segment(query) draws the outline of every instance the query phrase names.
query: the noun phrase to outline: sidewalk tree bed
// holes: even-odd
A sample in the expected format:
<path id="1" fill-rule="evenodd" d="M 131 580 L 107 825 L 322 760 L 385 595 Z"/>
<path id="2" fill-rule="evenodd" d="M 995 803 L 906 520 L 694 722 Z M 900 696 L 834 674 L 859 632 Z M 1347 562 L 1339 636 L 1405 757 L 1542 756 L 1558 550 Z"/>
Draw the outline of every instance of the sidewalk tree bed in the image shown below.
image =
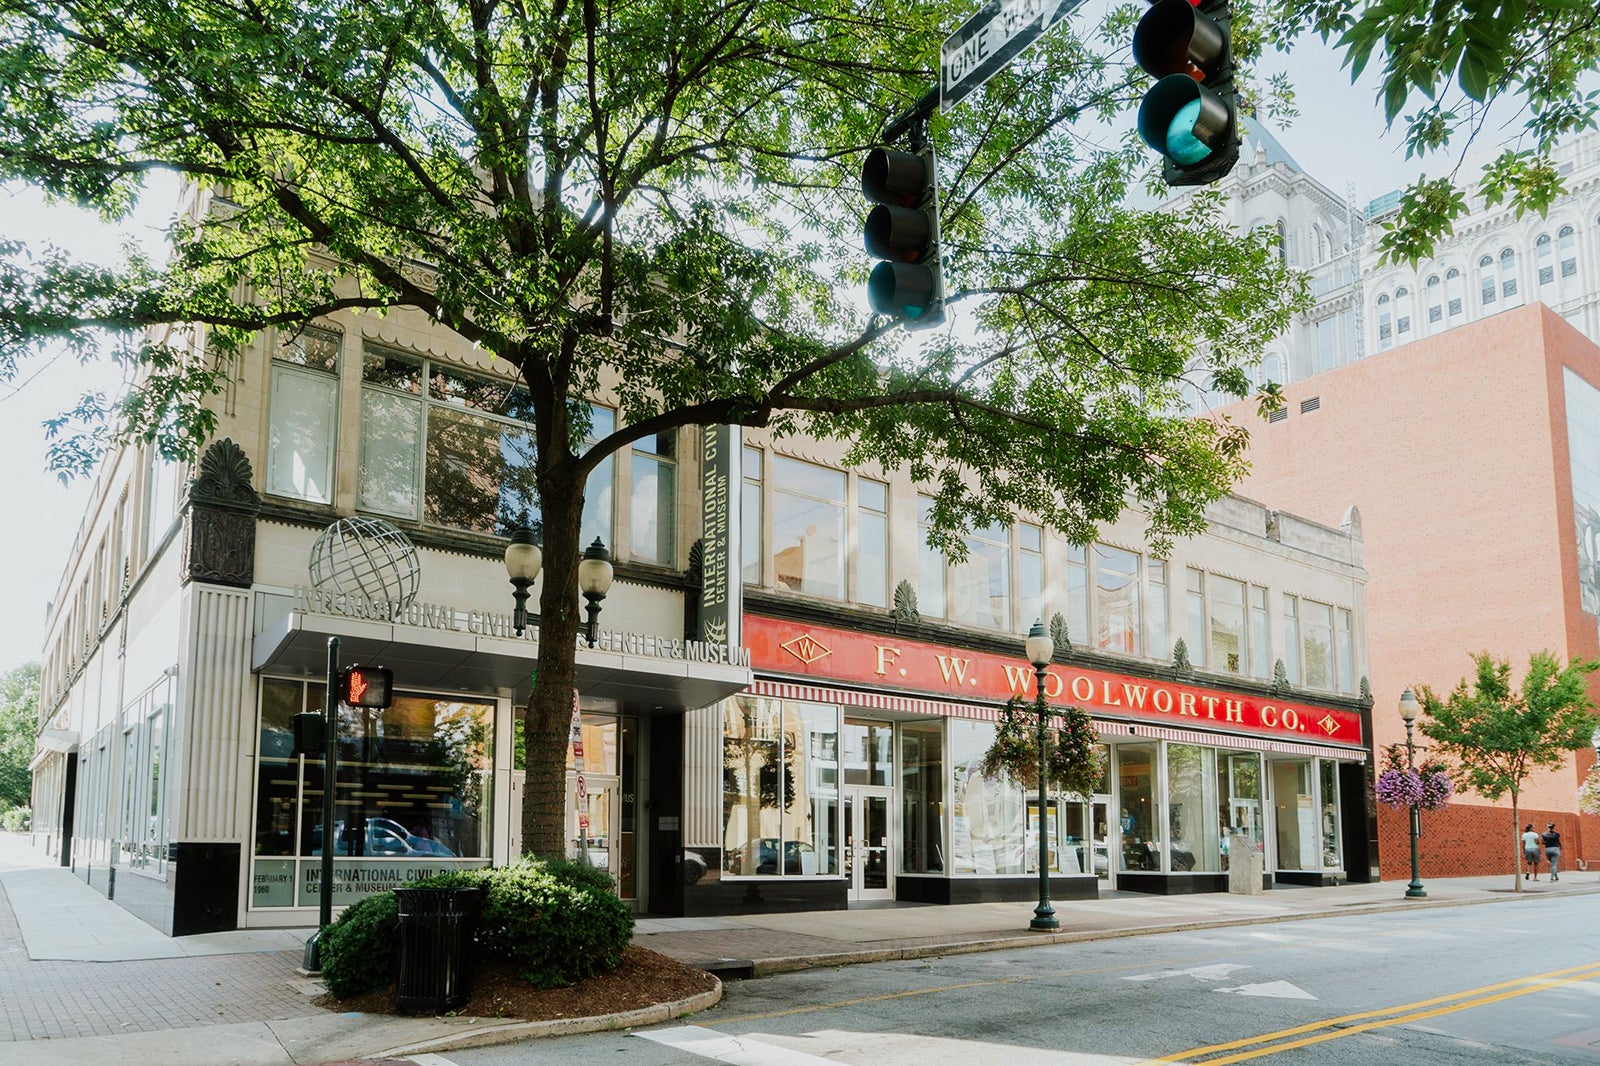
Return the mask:
<path id="1" fill-rule="evenodd" d="M 633 917 L 603 872 L 576 862 L 525 859 L 511 865 L 447 873 L 417 883 L 418 888 L 479 888 L 484 892 L 471 950 L 479 974 L 509 974 L 509 982 L 535 989 L 559 989 L 618 969 L 633 935 Z M 343 1004 L 351 998 L 387 990 L 397 975 L 398 909 L 394 893 L 383 893 L 350 906 L 324 934 L 321 946 L 323 978 L 332 996 Z"/>

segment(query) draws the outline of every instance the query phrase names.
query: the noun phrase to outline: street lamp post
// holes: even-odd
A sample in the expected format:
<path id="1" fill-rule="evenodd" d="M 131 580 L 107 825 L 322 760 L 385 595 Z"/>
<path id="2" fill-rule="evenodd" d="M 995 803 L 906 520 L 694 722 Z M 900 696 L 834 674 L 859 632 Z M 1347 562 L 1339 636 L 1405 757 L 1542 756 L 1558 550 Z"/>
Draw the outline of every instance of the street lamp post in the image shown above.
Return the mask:
<path id="1" fill-rule="evenodd" d="M 1419 808 L 1415 801 L 1410 806 L 1410 842 L 1411 880 L 1405 893 L 1405 898 L 1420 899 L 1428 898 L 1420 879 L 1418 849 L 1418 842 L 1421 834 Z M 1408 686 L 1404 691 L 1399 703 L 1399 712 L 1406 726 L 1407 771 L 1415 774 L 1413 728 L 1421 707 L 1412 689 Z"/>
<path id="2" fill-rule="evenodd" d="M 1047 762 L 1046 739 L 1047 710 L 1045 687 L 1045 670 L 1054 657 L 1054 642 L 1040 619 L 1035 621 L 1025 641 L 1025 654 L 1035 669 L 1039 787 L 1038 813 L 1039 823 L 1039 900 L 1029 926 L 1031 930 L 1054 931 L 1060 928 L 1050 902 L 1047 800 Z"/>
<path id="3" fill-rule="evenodd" d="M 510 542 L 504 552 L 504 560 L 510 581 L 513 586 L 515 606 L 513 620 L 514 633 L 519 637 L 524 633 L 527 623 L 527 604 L 530 588 L 537 579 L 542 566 L 542 553 L 535 541 L 533 533 L 527 526 L 521 526 L 512 531 Z"/>
<path id="4" fill-rule="evenodd" d="M 579 563 L 578 576 L 580 591 L 587 603 L 587 614 L 585 632 L 587 644 L 593 648 L 597 642 L 597 623 L 601 603 L 605 598 L 613 581 L 614 569 L 609 552 L 601 539 L 597 536 L 589 548 L 585 550 Z"/>

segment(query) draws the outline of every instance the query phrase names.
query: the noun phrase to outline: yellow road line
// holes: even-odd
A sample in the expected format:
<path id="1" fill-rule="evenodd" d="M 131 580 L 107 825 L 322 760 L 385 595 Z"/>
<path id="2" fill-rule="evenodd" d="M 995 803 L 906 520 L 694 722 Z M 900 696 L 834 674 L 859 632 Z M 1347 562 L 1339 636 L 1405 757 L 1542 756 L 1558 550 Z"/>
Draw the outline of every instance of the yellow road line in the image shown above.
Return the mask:
<path id="1" fill-rule="evenodd" d="M 1149 1065 L 1188 1062 L 1198 1057 L 1272 1042 L 1366 1019 L 1378 1019 L 1297 1040 L 1260 1047 L 1236 1055 L 1206 1060 L 1206 1066 L 1222 1066 L 1393 1025 L 1418 1021 L 1526 995 L 1572 983 L 1600 977 L 1600 962 L 1520 978 L 1393 1007 L 1350 1014 L 1226 1043 L 1196 1048 L 1177 1054 L 1147 1061 Z"/>

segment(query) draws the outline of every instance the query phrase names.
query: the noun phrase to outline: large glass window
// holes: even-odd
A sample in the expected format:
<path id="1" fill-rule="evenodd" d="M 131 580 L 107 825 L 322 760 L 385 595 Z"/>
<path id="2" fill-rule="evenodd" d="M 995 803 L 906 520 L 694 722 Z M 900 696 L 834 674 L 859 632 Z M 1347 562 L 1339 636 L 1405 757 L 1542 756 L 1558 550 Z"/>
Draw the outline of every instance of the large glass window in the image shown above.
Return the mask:
<path id="1" fill-rule="evenodd" d="M 1300 606 L 1302 634 L 1304 682 L 1307 688 L 1329 690 L 1334 689 L 1333 610 L 1331 606 L 1301 599 Z"/>
<path id="2" fill-rule="evenodd" d="M 1267 679 L 1271 677 L 1269 622 L 1267 602 L 1267 590 L 1259 586 L 1250 586 L 1250 603 L 1251 629 L 1250 652 L 1252 667 L 1252 676 L 1259 679 Z"/>
<path id="3" fill-rule="evenodd" d="M 1043 597 L 1044 588 L 1043 529 L 1037 525 L 1026 523 L 1017 523 L 1019 581 L 1018 598 L 1021 616 L 1020 623 L 1024 626 L 1030 626 L 1034 620 L 1049 621 L 1044 618 Z"/>
<path id="4" fill-rule="evenodd" d="M 1012 781 L 985 777 L 980 769 L 984 754 L 994 738 L 995 728 L 992 724 L 951 718 L 948 723 L 953 782 L 952 789 L 951 860 L 954 872 L 973 874 L 1019 874 L 1027 871 L 1023 790 Z"/>
<path id="5" fill-rule="evenodd" d="M 1271 763 L 1276 830 L 1277 867 L 1286 870 L 1313 870 L 1318 868 L 1320 839 L 1312 789 L 1311 760 L 1277 760 Z"/>
<path id="6" fill-rule="evenodd" d="M 1518 285 L 1516 256 L 1514 250 L 1508 247 L 1501 250 L 1499 261 L 1502 295 L 1512 304 L 1520 303 L 1520 299 L 1514 299 L 1518 293 Z"/>
<path id="7" fill-rule="evenodd" d="M 1207 637 L 1205 601 L 1205 572 L 1193 567 L 1186 569 L 1186 587 L 1187 645 L 1192 665 L 1202 668 L 1207 666 L 1207 652 L 1209 645 Z"/>
<path id="8" fill-rule="evenodd" d="M 479 866 L 489 856 L 493 703 L 399 694 L 385 710 L 341 709 L 338 713 L 337 777 L 334 786 L 335 904 L 344 905 L 393 885 L 363 874 L 376 862 L 406 860 L 432 872 L 458 858 Z M 292 756 L 292 723 L 295 712 L 322 710 L 323 686 L 265 678 L 261 689 L 252 899 L 252 907 L 316 906 L 320 898 L 320 864 L 307 858 L 323 854 L 323 811 L 326 792 L 321 759 Z"/>
<path id="9" fill-rule="evenodd" d="M 1561 227 L 1558 233 L 1559 272 L 1562 280 L 1576 276 L 1578 270 L 1576 244 L 1576 236 L 1574 228 L 1570 225 Z"/>
<path id="10" fill-rule="evenodd" d="M 866 605 L 883 607 L 888 605 L 888 583 L 889 573 L 888 550 L 888 486 L 882 482 L 858 477 L 857 482 L 857 602 Z"/>
<path id="11" fill-rule="evenodd" d="M 900 797 L 902 808 L 902 871 L 906 873 L 941 874 L 945 872 L 944 803 L 943 723 L 939 721 L 905 722 L 900 726 L 901 762 Z"/>
<path id="12" fill-rule="evenodd" d="M 762 489 L 764 452 L 747 445 L 742 450 L 743 479 L 741 505 L 741 556 L 742 580 L 747 583 L 760 584 L 762 580 L 763 543 L 762 538 L 763 521 L 762 502 L 763 496 Z"/>
<path id="13" fill-rule="evenodd" d="M 1245 661 L 1245 583 L 1216 575 L 1210 575 L 1209 615 L 1210 661 L 1214 670 L 1236 674 L 1243 672 Z"/>
<path id="14" fill-rule="evenodd" d="M 797 876 L 838 875 L 840 867 L 839 814 L 839 714 L 836 706 L 739 696 L 724 703 L 724 872 L 734 876 Z"/>
<path id="15" fill-rule="evenodd" d="M 965 624 L 1004 630 L 1013 626 L 1011 614 L 1010 528 L 1002 526 L 987 526 L 974 531 L 966 538 L 968 553 L 965 561 L 949 566 L 950 620 Z"/>
<path id="16" fill-rule="evenodd" d="M 1351 610 L 1341 608 L 1337 612 L 1337 621 L 1335 654 L 1338 676 L 1338 690 L 1343 693 L 1355 693 L 1354 676 L 1353 618 Z"/>
<path id="17" fill-rule="evenodd" d="M 338 371 L 339 334 L 307 326 L 294 333 L 281 333 L 271 365 L 268 456 L 265 488 L 269 494 L 319 503 L 331 503 L 338 416 Z"/>
<path id="18" fill-rule="evenodd" d="M 845 521 L 846 475 L 842 472 L 780 456 L 773 456 L 772 515 L 773 557 L 778 588 L 836 599 L 845 597 Z"/>
<path id="19" fill-rule="evenodd" d="M 1168 800 L 1167 809 L 1171 844 L 1170 855 L 1172 872 L 1215 872 L 1221 870 L 1222 855 L 1216 784 L 1216 752 L 1213 748 L 1169 742 L 1166 747 Z"/>
<path id="20" fill-rule="evenodd" d="M 1149 656 L 1164 661 L 1170 659 L 1168 583 L 1167 579 L 1168 565 L 1165 561 L 1153 559 L 1147 562 L 1147 575 L 1150 588 L 1148 610 L 1149 644 Z"/>
<path id="21" fill-rule="evenodd" d="M 669 431 L 650 436 L 635 443 L 632 450 L 630 515 L 631 551 L 634 558 L 667 566 L 676 565 L 676 431 Z"/>
<path id="22" fill-rule="evenodd" d="M 1095 602 L 1096 648 L 1137 655 L 1140 627 L 1139 554 L 1099 543 L 1094 546 L 1095 576 Z"/>
<path id="23" fill-rule="evenodd" d="M 1464 310 L 1464 283 L 1462 275 L 1459 269 L 1452 267 L 1446 271 L 1446 294 L 1448 315 L 1452 320 L 1460 316 Z"/>
<path id="24" fill-rule="evenodd" d="M 363 351 L 362 421 L 357 503 L 362 510 L 448 527 L 504 536 L 521 524 L 537 524 L 539 509 L 534 482 L 534 440 L 530 426 L 531 410 L 525 390 L 499 378 L 468 373 L 453 366 L 370 344 Z M 612 527 L 614 459 L 606 457 L 587 480 L 580 536 L 586 545 L 596 537 L 613 544 Z M 615 414 L 606 408 L 590 407 L 589 445 L 615 430 Z"/>
<path id="25" fill-rule="evenodd" d="M 1283 613 L 1284 635 L 1283 650 L 1287 677 L 1291 683 L 1297 684 L 1301 683 L 1300 661 L 1301 641 L 1297 598 L 1286 593 L 1283 598 Z"/>
<path id="26" fill-rule="evenodd" d="M 1264 842 L 1264 825 L 1262 797 L 1261 756 L 1254 752 L 1222 752 L 1217 753 L 1219 812 L 1224 821 L 1221 833 L 1225 858 L 1229 852 L 1229 837 L 1242 836 L 1248 838 L 1255 850 L 1262 850 Z"/>
<path id="27" fill-rule="evenodd" d="M 1321 839 L 1321 860 L 1325 869 L 1338 869 L 1343 867 L 1342 853 L 1338 780 L 1338 763 L 1332 760 L 1320 759 L 1319 764 L 1319 798 L 1321 805 L 1320 825 Z"/>
<path id="28" fill-rule="evenodd" d="M 1089 626 L 1088 569 L 1086 547 L 1068 544 L 1066 548 L 1067 566 L 1067 618 L 1069 639 L 1082 644 L 1089 640 Z"/>
<path id="29" fill-rule="evenodd" d="M 1479 273 L 1480 303 L 1485 306 L 1492 304 L 1496 298 L 1496 281 L 1494 259 L 1489 256 L 1482 256 L 1479 261 Z"/>
<path id="30" fill-rule="evenodd" d="M 1115 749 L 1118 782 L 1121 805 L 1120 814 L 1121 846 L 1118 868 L 1123 871 L 1158 871 L 1161 866 L 1160 830 L 1156 818 L 1155 745 L 1147 743 L 1117 745 Z"/>

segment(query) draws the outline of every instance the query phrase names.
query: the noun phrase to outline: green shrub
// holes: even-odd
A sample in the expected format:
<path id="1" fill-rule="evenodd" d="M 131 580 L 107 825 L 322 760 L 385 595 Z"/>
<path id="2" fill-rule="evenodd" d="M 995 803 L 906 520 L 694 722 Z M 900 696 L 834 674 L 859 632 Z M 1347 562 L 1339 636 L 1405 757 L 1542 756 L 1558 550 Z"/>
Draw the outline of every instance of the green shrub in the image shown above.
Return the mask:
<path id="1" fill-rule="evenodd" d="M 318 950 L 322 979 L 331 993 L 342 998 L 385 988 L 395 980 L 397 967 L 397 938 L 398 910 L 396 897 L 391 891 L 361 900 L 350 906 L 323 933 L 319 940 Z"/>
<path id="2" fill-rule="evenodd" d="M 559 881 L 577 888 L 590 888 L 615 894 L 616 884 L 606 869 L 584 862 L 564 858 L 551 860 L 543 860 L 543 865 Z"/>
<path id="3" fill-rule="evenodd" d="M 525 859 L 513 865 L 476 871 L 486 890 L 477 936 L 483 951 L 511 960 L 521 977 L 537 987 L 557 987 L 616 968 L 633 934 L 633 918 L 627 906 L 608 888 L 596 887 L 591 874 L 584 874 L 590 883 L 578 885 L 558 877 L 549 864 Z"/>
<path id="4" fill-rule="evenodd" d="M 6 810 L 0 816 L 0 828 L 8 832 L 26 832 L 31 826 L 31 808 L 24 806 L 18 806 Z"/>

